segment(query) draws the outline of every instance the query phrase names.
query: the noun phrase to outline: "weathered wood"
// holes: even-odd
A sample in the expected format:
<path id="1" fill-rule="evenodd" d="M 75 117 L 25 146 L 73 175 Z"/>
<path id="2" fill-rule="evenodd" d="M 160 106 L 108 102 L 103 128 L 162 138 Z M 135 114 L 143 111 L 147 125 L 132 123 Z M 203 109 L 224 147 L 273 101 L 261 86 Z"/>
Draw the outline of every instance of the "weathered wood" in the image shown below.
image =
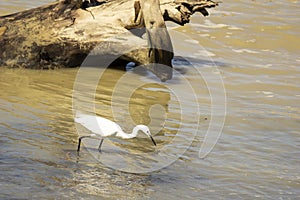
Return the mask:
<path id="1" fill-rule="evenodd" d="M 169 20 L 181 25 L 188 23 L 191 15 L 196 12 L 200 12 L 205 16 L 208 14 L 206 8 L 214 7 L 218 4 L 209 0 L 177 0 L 173 1 L 163 0 L 124 0 L 94 1 L 94 4 L 86 2 L 82 4 L 82 0 L 61 0 L 51 4 L 9 15 L 0 17 L 0 66 L 33 68 L 44 69 L 66 67 L 74 67 L 79 66 L 91 51 L 96 55 L 118 55 L 121 53 L 120 59 L 136 62 L 137 64 L 142 65 L 154 73 L 162 80 L 166 80 L 171 78 L 171 70 L 167 70 L 159 67 L 156 64 L 146 65 L 151 63 L 158 63 L 172 67 L 171 62 L 173 55 L 172 44 L 164 21 Z M 142 36 L 145 32 L 147 37 Z M 143 27 L 147 29 L 140 29 Z"/>

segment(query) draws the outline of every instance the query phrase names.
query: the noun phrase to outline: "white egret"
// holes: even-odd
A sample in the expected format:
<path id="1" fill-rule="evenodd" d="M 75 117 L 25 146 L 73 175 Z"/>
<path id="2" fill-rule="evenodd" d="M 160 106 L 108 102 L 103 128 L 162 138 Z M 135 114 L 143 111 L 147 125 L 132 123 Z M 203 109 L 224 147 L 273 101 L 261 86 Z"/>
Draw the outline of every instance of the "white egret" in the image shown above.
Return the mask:
<path id="1" fill-rule="evenodd" d="M 77 114 L 74 121 L 80 124 L 92 132 L 94 133 L 89 135 L 79 137 L 78 146 L 77 150 L 79 153 L 80 149 L 81 141 L 83 138 L 87 138 L 100 139 L 100 143 L 98 149 L 99 152 L 101 152 L 101 148 L 103 141 L 105 137 L 114 136 L 119 137 L 125 139 L 135 138 L 139 132 L 140 131 L 141 131 L 149 137 L 152 141 L 156 147 L 156 143 L 153 138 L 148 127 L 144 125 L 139 125 L 135 126 L 131 134 L 128 134 L 124 132 L 118 124 L 105 118 L 97 116 L 82 114 Z"/>

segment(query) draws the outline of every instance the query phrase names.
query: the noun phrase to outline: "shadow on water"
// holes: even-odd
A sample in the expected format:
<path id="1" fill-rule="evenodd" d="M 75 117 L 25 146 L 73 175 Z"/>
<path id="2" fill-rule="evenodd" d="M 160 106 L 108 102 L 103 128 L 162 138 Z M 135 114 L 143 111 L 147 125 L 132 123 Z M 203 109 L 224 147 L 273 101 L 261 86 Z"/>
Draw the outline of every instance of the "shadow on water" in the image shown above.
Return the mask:
<path id="1" fill-rule="evenodd" d="M 98 56 L 89 55 L 87 59 L 83 62 L 82 67 L 89 67 L 113 69 L 124 71 L 132 71 L 142 76 L 146 76 L 149 75 L 150 71 L 143 67 L 138 66 L 133 62 L 130 62 L 121 58 L 116 59 L 116 57 L 112 55 L 111 56 L 107 55 L 103 56 L 96 55 Z M 209 59 L 200 59 L 195 57 L 183 56 L 185 57 L 179 56 L 175 56 L 172 61 L 173 68 L 178 72 L 184 75 L 188 69 L 190 67 L 194 67 L 198 68 L 205 67 L 226 67 L 231 65 L 229 64 L 221 61 Z M 139 68 L 138 69 L 134 70 L 137 66 Z"/>

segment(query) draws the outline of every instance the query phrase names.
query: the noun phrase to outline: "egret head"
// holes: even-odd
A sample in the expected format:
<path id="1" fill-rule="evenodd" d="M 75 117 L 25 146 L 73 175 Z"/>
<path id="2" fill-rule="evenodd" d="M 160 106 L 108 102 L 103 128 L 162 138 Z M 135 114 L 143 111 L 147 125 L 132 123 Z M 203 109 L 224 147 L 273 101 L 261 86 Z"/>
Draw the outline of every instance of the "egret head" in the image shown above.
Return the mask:
<path id="1" fill-rule="evenodd" d="M 156 142 L 154 140 L 148 127 L 144 125 L 137 125 L 136 127 L 148 136 L 151 140 L 156 147 Z"/>

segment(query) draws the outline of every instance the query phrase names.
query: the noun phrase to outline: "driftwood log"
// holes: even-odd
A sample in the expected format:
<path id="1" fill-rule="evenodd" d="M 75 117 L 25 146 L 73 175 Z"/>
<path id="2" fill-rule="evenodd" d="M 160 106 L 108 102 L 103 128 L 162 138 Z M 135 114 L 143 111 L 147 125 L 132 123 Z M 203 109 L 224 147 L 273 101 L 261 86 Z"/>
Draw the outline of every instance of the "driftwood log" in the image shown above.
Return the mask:
<path id="1" fill-rule="evenodd" d="M 168 32 L 166 28 L 165 21 L 172 21 L 178 24 L 183 25 L 189 22 L 190 16 L 196 12 L 200 12 L 205 16 L 209 15 L 206 8 L 216 7 L 217 3 L 210 0 L 111 0 L 103 1 L 61 0 L 47 5 L 13 14 L 0 17 L 0 66 L 32 68 L 43 69 L 66 67 L 76 67 L 81 65 L 84 60 L 91 52 L 95 55 L 117 55 L 120 60 L 131 61 L 144 66 L 164 81 L 172 78 L 172 71 L 165 67 L 159 68 L 157 63 L 167 66 L 172 67 L 171 61 L 173 57 L 173 53 L 172 44 Z"/>

